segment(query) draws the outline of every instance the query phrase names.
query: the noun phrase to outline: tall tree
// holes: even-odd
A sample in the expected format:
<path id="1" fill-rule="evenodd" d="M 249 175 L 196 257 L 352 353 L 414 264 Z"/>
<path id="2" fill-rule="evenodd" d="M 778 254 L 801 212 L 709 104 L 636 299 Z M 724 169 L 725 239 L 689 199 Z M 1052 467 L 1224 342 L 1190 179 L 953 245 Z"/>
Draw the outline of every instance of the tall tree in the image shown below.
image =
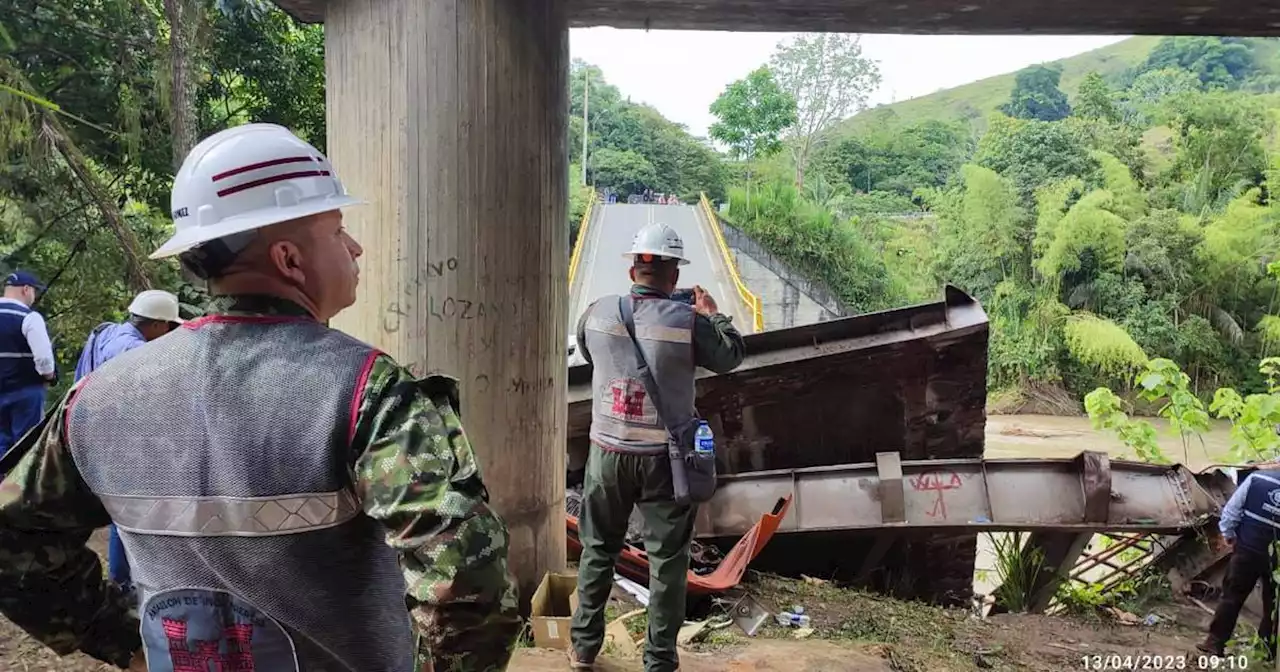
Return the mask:
<path id="1" fill-rule="evenodd" d="M 1205 86 L 1212 87 L 1237 88 L 1257 67 L 1252 43 L 1239 38 L 1229 38 L 1202 36 L 1170 36 L 1162 39 L 1150 53 L 1144 65 L 1139 69 L 1143 72 L 1168 68 L 1185 70 L 1195 75 Z"/>
<path id="2" fill-rule="evenodd" d="M 1103 120 L 1109 122 L 1118 122 L 1121 117 L 1120 112 L 1114 100 L 1113 92 L 1099 73 L 1091 70 L 1086 76 L 1078 88 L 1076 100 L 1073 113 L 1081 118 Z"/>
<path id="3" fill-rule="evenodd" d="M 865 108 L 868 96 L 879 86 L 881 79 L 877 62 L 863 56 L 859 36 L 851 34 L 818 33 L 803 34 L 780 46 L 769 62 L 780 87 L 796 100 L 797 120 L 789 132 L 790 147 L 795 165 L 797 186 L 802 188 L 812 149 L 816 136 L 831 124 Z"/>
<path id="4" fill-rule="evenodd" d="M 196 59 L 196 37 L 201 20 L 201 6 L 198 0 L 164 0 L 164 11 L 169 27 L 169 72 L 170 76 L 169 97 L 170 126 L 172 138 L 172 162 L 174 173 L 179 169 L 188 152 L 195 146 L 198 136 L 196 105 L 196 86 L 198 75 Z"/>
<path id="5" fill-rule="evenodd" d="M 1059 68 L 1040 65 L 1035 65 L 1018 72 L 1015 78 L 1015 83 L 1009 101 L 999 109 L 1010 117 L 1048 121 L 1056 121 L 1069 116 L 1071 110 L 1066 96 L 1059 88 L 1061 73 Z"/>
<path id="6" fill-rule="evenodd" d="M 745 78 L 731 83 L 710 107 L 710 111 L 719 119 L 708 128 L 711 137 L 729 146 L 734 157 L 748 162 L 748 185 L 751 177 L 751 162 L 757 158 L 772 155 L 781 149 L 780 134 L 797 122 L 795 98 L 780 88 L 772 72 L 766 67 L 760 67 Z"/>

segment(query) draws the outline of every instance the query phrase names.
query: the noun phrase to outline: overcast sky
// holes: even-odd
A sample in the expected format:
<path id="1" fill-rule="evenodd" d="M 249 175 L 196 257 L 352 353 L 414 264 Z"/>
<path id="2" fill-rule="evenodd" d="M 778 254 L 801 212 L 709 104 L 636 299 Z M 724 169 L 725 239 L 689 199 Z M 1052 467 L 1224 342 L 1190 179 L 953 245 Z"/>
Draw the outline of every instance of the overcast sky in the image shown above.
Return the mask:
<path id="1" fill-rule="evenodd" d="M 651 104 L 672 121 L 685 124 L 694 135 L 703 135 L 714 119 L 707 109 L 728 84 L 768 61 L 776 45 L 790 35 L 781 33 L 750 33 L 620 30 L 609 28 L 572 29 L 570 39 L 571 55 L 601 67 L 606 78 L 634 101 Z M 879 62 L 883 85 L 871 99 L 871 105 L 903 100 L 999 74 L 1015 71 L 1031 64 L 1059 59 L 1121 41 L 1124 36 L 956 36 L 866 35 L 862 39 L 864 54 Z"/>

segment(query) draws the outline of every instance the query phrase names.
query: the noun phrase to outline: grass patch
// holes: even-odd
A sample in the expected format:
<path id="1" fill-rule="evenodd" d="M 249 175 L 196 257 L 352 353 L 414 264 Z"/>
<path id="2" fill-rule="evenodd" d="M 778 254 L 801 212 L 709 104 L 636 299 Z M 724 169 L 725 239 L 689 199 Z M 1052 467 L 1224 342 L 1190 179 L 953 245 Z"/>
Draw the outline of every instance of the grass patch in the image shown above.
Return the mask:
<path id="1" fill-rule="evenodd" d="M 894 669 L 903 672 L 982 669 L 975 663 L 974 629 L 982 627 L 980 623 L 970 620 L 967 611 L 945 609 L 919 602 L 900 600 L 855 589 L 842 588 L 830 582 L 812 582 L 753 572 L 747 590 L 768 608 L 779 610 L 801 605 L 812 620 L 815 638 L 847 642 L 872 651 L 889 660 Z M 779 626 L 771 620 L 758 633 L 758 637 L 791 638 L 795 630 Z M 728 629 L 725 636 L 740 636 L 740 630 Z M 731 642 L 717 637 L 721 645 Z M 997 654 L 986 653 L 988 661 Z"/>

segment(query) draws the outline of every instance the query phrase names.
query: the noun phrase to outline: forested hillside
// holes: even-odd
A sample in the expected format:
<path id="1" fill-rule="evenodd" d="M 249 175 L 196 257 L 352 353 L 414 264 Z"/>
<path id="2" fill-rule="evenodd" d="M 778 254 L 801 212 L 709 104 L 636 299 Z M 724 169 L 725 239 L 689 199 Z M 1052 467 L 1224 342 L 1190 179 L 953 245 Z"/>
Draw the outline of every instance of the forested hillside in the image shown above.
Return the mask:
<path id="1" fill-rule="evenodd" d="M 891 111 L 898 120 L 909 123 L 926 120 L 947 121 L 964 121 L 980 126 L 984 124 L 988 115 L 997 111 L 1006 102 L 1015 82 L 1016 73 L 1011 72 L 910 99 L 865 110 L 845 121 L 837 128 L 847 130 L 862 128 L 881 114 Z M 1111 86 L 1121 90 L 1128 87 L 1138 67 L 1143 65 L 1151 52 L 1163 39 L 1156 36 L 1135 36 L 1109 46 L 1056 61 L 1051 64 L 1061 71 L 1060 88 L 1073 100 L 1082 81 L 1091 73 L 1097 73 Z M 1274 40 L 1253 39 L 1244 41 L 1256 52 L 1255 61 L 1261 73 L 1272 75 L 1280 74 L 1280 47 Z"/>
<path id="2" fill-rule="evenodd" d="M 854 123 L 831 124 L 813 140 L 817 147 L 802 170 L 785 151 L 759 161 L 759 180 L 730 189 L 729 216 L 758 240 L 829 283 L 854 312 L 936 298 L 943 283 L 953 283 L 980 298 L 991 317 L 990 382 L 992 389 L 1059 400 L 1064 410 L 1098 384 L 1126 386 L 1148 358 L 1169 357 L 1191 375 L 1191 390 L 1207 394 L 1220 385 L 1258 389 L 1257 361 L 1280 345 L 1280 263 L 1280 209 L 1269 190 L 1277 176 L 1275 45 L 1274 41 L 1181 37 L 1130 41 L 1110 49 L 1133 59 L 1127 68 L 1094 52 L 1067 63 L 1111 63 L 1108 73 L 1086 72 L 1068 89 L 1061 64 L 1048 64 L 932 97 L 862 113 Z M 982 124 L 958 119 L 982 104 Z M 803 111 L 805 99 L 794 97 L 791 105 Z"/>

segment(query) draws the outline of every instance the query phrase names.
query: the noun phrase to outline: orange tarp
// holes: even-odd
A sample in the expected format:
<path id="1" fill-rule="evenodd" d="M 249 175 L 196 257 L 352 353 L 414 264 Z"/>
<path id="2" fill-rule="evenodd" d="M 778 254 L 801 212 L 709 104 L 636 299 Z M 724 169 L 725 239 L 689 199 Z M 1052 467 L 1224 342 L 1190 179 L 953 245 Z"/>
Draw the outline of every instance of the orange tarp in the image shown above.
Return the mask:
<path id="1" fill-rule="evenodd" d="M 738 541 L 712 573 L 705 575 L 699 575 L 690 570 L 688 574 L 688 593 L 695 595 L 703 595 L 723 592 L 737 585 L 741 580 L 749 564 L 771 539 L 788 511 L 791 501 L 791 495 L 778 499 L 773 510 L 762 515 L 755 525 Z M 617 573 L 642 585 L 648 585 L 649 571 L 646 553 L 641 549 L 631 545 L 625 545 L 616 565 Z M 582 548 L 578 536 L 578 521 L 576 517 L 566 516 L 568 536 L 566 540 L 570 557 L 579 557 Z"/>

